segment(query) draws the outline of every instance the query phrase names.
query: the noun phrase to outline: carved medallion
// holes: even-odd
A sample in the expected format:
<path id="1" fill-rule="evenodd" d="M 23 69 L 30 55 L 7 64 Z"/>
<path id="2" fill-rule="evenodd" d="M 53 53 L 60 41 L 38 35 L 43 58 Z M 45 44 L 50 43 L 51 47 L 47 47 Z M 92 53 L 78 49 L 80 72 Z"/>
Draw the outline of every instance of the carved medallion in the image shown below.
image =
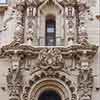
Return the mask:
<path id="1" fill-rule="evenodd" d="M 64 61 L 61 53 L 60 50 L 52 48 L 50 49 L 44 49 L 40 51 L 39 58 L 38 57 L 40 68 L 45 69 L 47 69 L 51 67 L 52 68 L 55 70 L 63 68 L 64 64 Z"/>

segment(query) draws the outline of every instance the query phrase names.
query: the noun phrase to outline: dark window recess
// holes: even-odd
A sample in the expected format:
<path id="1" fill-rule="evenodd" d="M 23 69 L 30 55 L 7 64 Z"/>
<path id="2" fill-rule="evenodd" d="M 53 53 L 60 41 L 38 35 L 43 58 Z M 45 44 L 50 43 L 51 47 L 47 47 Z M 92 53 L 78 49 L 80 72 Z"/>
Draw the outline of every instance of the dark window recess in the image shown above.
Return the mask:
<path id="1" fill-rule="evenodd" d="M 60 95 L 55 91 L 50 90 L 46 91 L 45 91 L 40 95 L 38 100 L 61 100 L 61 99 Z"/>
<path id="2" fill-rule="evenodd" d="M 46 37 L 45 41 L 46 39 L 45 44 L 47 46 L 55 46 L 56 44 L 56 26 L 55 17 L 53 16 L 48 16 L 46 19 Z"/>

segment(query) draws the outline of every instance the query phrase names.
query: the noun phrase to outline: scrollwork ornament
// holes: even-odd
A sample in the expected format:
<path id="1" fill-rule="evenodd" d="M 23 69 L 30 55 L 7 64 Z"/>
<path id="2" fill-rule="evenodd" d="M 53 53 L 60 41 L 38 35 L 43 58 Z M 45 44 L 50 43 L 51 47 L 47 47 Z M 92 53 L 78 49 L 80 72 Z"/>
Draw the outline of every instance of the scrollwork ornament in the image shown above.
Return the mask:
<path id="1" fill-rule="evenodd" d="M 61 54 L 60 50 L 56 49 L 49 49 L 51 50 L 47 49 L 44 49 L 41 51 L 40 52 L 38 60 L 39 58 L 39 64 L 42 66 L 39 66 L 43 69 L 48 69 L 50 67 L 54 69 L 55 70 L 60 69 L 64 67 L 64 60 Z"/>

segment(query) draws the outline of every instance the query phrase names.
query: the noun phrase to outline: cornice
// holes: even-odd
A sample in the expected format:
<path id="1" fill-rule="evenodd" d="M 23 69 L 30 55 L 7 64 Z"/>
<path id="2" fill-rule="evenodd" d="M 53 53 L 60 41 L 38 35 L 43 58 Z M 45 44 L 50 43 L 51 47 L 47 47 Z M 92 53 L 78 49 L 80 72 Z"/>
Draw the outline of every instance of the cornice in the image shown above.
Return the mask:
<path id="1" fill-rule="evenodd" d="M 0 49 L 0 57 L 5 57 L 9 55 L 9 54 L 13 54 L 16 50 L 18 53 L 21 53 L 26 56 L 35 56 L 39 54 L 41 50 L 45 49 L 45 48 L 49 49 L 53 48 L 58 49 L 60 50 L 63 56 L 68 57 L 72 57 L 73 55 L 77 55 L 81 56 L 85 50 L 87 54 L 87 56 L 89 56 L 93 57 L 97 52 L 98 48 L 98 46 L 89 44 L 90 45 L 86 46 L 79 44 L 69 46 L 63 47 L 45 47 L 47 46 L 43 47 L 37 46 L 32 46 L 23 44 L 15 43 L 17 42 L 12 42 L 11 44 L 4 46 Z"/>

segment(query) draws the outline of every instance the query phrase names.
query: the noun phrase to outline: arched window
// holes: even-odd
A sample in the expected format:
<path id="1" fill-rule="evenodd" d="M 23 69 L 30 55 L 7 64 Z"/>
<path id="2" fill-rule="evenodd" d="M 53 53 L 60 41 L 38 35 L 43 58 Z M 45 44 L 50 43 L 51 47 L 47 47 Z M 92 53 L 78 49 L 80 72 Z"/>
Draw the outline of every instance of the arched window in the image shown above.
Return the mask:
<path id="1" fill-rule="evenodd" d="M 59 94 L 55 91 L 51 90 L 47 90 L 49 91 L 44 91 L 44 92 L 40 94 L 42 95 L 40 95 L 38 100 L 61 100 L 61 98 Z"/>
<path id="2" fill-rule="evenodd" d="M 49 16 L 46 16 L 46 28 L 45 41 L 45 45 L 48 46 L 55 46 L 56 44 L 56 21 L 55 16 L 51 15 L 47 15 Z"/>

